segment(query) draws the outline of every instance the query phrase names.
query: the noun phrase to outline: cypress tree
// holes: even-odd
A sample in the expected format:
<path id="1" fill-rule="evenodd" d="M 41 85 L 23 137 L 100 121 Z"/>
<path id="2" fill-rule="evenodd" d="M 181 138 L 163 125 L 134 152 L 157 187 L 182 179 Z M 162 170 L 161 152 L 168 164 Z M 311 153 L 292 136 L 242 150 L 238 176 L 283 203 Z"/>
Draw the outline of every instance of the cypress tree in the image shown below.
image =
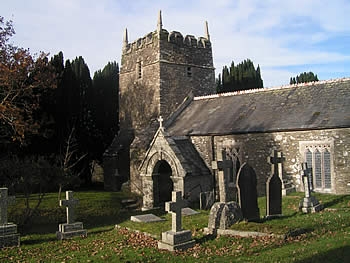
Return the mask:
<path id="1" fill-rule="evenodd" d="M 250 59 L 247 59 L 237 65 L 236 66 L 232 60 L 230 67 L 224 66 L 222 71 L 222 75 L 219 74 L 219 76 L 216 82 L 217 93 L 227 92 L 234 91 L 242 90 L 259 88 L 263 88 L 263 82 L 260 71 L 260 67 L 259 64 L 256 70 L 253 63 Z"/>
<path id="2" fill-rule="evenodd" d="M 309 82 L 318 81 L 318 79 L 317 74 L 315 74 L 312 72 L 304 72 L 302 73 L 301 73 L 295 77 L 291 78 L 290 84 L 294 84 L 303 83 Z"/>

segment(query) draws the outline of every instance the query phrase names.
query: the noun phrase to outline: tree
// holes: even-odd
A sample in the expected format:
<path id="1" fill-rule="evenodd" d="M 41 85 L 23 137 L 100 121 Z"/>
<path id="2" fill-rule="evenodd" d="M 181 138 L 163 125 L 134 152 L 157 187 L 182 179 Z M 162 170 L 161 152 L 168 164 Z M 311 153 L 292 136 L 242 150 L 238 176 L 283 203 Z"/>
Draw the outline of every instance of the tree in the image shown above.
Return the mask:
<path id="1" fill-rule="evenodd" d="M 319 81 L 317 75 L 312 72 L 304 72 L 302 73 L 301 73 L 295 77 L 291 77 L 290 79 L 290 83 L 291 85 L 294 84 L 305 83 L 310 82 Z"/>
<path id="2" fill-rule="evenodd" d="M 96 148 L 95 156 L 97 160 L 101 161 L 101 158 L 104 151 L 110 144 L 117 133 L 119 128 L 119 116 L 118 112 L 119 106 L 119 65 L 115 62 L 109 62 L 102 70 L 95 72 L 93 80 L 92 92 L 90 94 L 90 103 L 92 106 L 92 111 L 97 131 L 95 143 L 96 145 L 95 150 Z"/>
<path id="3" fill-rule="evenodd" d="M 218 79 L 216 81 L 216 87 L 217 93 L 228 92 L 234 91 L 251 89 L 258 88 L 263 88 L 263 82 L 260 71 L 260 67 L 259 64 L 256 70 L 253 63 L 251 60 L 248 59 L 235 66 L 233 60 L 230 67 L 224 66 L 222 72 L 222 79 L 220 74 Z"/>
<path id="4" fill-rule="evenodd" d="M 0 17 L 0 120 L 1 124 L 0 133 L 0 138 L 4 141 L 10 142 L 13 141 L 18 141 L 22 144 L 26 144 L 26 137 L 35 134 L 39 134 L 40 122 L 40 116 L 35 112 L 39 109 L 42 95 L 46 89 L 51 89 L 56 87 L 56 81 L 55 74 L 48 62 L 47 54 L 41 52 L 37 58 L 31 55 L 28 49 L 24 49 L 10 44 L 9 40 L 15 33 L 12 23 L 12 21 L 4 21 L 4 17 Z"/>
<path id="5" fill-rule="evenodd" d="M 80 184 L 79 177 L 79 173 L 73 170 L 79 163 L 81 161 L 85 158 L 87 154 L 81 155 L 79 156 L 75 153 L 79 150 L 78 147 L 75 136 L 75 128 L 73 127 L 70 132 L 65 144 L 63 152 L 60 156 L 59 165 L 61 169 L 60 176 L 57 177 L 58 186 L 59 186 L 58 196 L 58 200 L 62 199 L 61 198 L 61 194 L 63 187 L 69 185 Z"/>

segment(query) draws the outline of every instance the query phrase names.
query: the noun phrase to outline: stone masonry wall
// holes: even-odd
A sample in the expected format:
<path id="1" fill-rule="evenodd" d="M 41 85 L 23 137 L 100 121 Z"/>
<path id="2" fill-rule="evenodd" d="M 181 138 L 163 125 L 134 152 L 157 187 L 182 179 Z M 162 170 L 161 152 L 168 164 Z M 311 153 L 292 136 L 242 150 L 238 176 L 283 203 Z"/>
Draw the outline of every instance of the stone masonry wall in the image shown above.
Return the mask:
<path id="1" fill-rule="evenodd" d="M 202 91 L 195 88 L 203 88 L 202 92 L 206 92 L 205 85 L 201 82 L 211 81 L 207 79 L 214 77 L 211 69 L 205 69 L 197 67 L 191 67 L 192 74 L 191 78 L 187 76 L 187 65 L 182 65 L 170 64 L 162 61 L 161 66 L 161 76 L 160 101 L 161 101 L 160 108 L 161 115 L 166 118 L 173 112 L 177 109 L 184 100 L 190 93 L 190 92 L 198 94 Z"/>
<path id="2" fill-rule="evenodd" d="M 180 32 L 173 32 L 169 33 L 164 29 L 160 35 L 160 73 L 161 81 L 160 88 L 161 106 L 161 115 L 165 117 L 169 116 L 183 101 L 188 96 L 191 91 L 195 97 L 214 93 L 215 81 L 211 44 L 206 38 L 199 38 L 198 40 L 193 36 L 186 35 L 184 38 Z"/>
<path id="3" fill-rule="evenodd" d="M 122 140 L 131 142 L 125 148 L 130 147 L 130 170 L 128 169 L 132 191 L 140 193 L 141 185 L 141 179 L 139 174 L 138 167 L 157 128 L 157 118 L 161 115 L 165 121 L 191 92 L 196 96 L 209 94 L 214 92 L 215 79 L 211 45 L 210 41 L 204 38 L 197 39 L 192 36 L 182 37 L 181 33 L 175 32 L 168 33 L 164 28 L 160 33 L 156 31 L 125 45 L 123 49 L 119 81 L 120 91 L 120 136 L 131 138 Z M 125 174 L 123 170 L 119 173 Z"/>
<path id="4" fill-rule="evenodd" d="M 234 141 L 241 149 L 241 164 L 246 161 L 255 169 L 258 179 L 258 191 L 259 195 L 265 195 L 267 178 L 270 174 L 271 170 L 270 164 L 267 163 L 267 157 L 270 156 L 272 148 L 282 152 L 286 160 L 283 164 L 284 177 L 291 178 L 298 191 L 302 191 L 301 172 L 301 162 L 305 161 L 303 156 L 300 152 L 300 142 L 308 142 L 331 141 L 334 146 L 331 165 L 333 187 L 331 192 L 337 194 L 350 194 L 350 162 L 349 158 L 350 132 L 350 128 L 339 129 L 320 130 L 302 131 L 280 132 L 254 134 L 245 134 L 222 136 L 216 136 L 214 140 L 215 149 L 214 154 L 218 144 L 222 144 L 225 141 Z M 197 149 L 201 154 L 209 168 L 211 168 L 211 160 L 210 156 L 212 155 L 211 146 L 205 145 L 210 143 L 209 137 L 198 137 L 194 136 L 191 138 Z"/>
<path id="5" fill-rule="evenodd" d="M 159 113 L 159 89 L 160 85 L 159 52 L 159 43 L 152 38 L 148 34 L 143 41 L 138 40 L 131 44 L 129 44 L 129 49 L 123 51 L 119 81 L 120 91 L 120 114 L 121 126 L 131 127 L 134 129 L 142 129 L 151 121 L 150 118 L 156 118 Z M 138 63 L 141 63 L 141 78 L 139 78 L 139 72 Z M 131 119 L 126 115 L 131 114 Z M 134 113 L 129 112 L 134 111 Z"/>

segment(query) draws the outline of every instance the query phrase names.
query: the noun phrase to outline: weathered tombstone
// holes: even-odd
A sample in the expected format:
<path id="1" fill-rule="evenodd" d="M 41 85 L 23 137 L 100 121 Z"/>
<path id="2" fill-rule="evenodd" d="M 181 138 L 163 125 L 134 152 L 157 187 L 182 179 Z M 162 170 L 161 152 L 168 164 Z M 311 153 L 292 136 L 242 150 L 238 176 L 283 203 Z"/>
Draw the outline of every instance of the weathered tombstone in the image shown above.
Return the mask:
<path id="1" fill-rule="evenodd" d="M 212 169 L 218 171 L 219 196 L 220 202 L 225 203 L 233 200 L 233 193 L 230 193 L 229 188 L 229 179 L 230 175 L 228 174 L 228 170 L 233 167 L 233 165 L 232 160 L 228 159 L 227 161 L 226 156 L 221 150 L 218 150 L 217 155 L 217 160 L 212 162 Z"/>
<path id="2" fill-rule="evenodd" d="M 243 219 L 241 210 L 238 204 L 232 200 L 233 193 L 229 193 L 230 189 L 228 186 L 229 182 L 229 176 L 230 176 L 227 172 L 228 168 L 232 168 L 232 160 L 226 160 L 226 158 L 222 151 L 218 151 L 217 156 L 217 161 L 212 161 L 212 168 L 218 170 L 218 175 L 219 191 L 220 201 L 213 204 L 210 211 L 208 223 L 208 232 L 212 234 L 216 234 L 217 229 L 226 229 L 235 223 Z"/>
<path id="3" fill-rule="evenodd" d="M 284 160 L 281 153 L 274 149 L 272 156 L 266 158 L 271 165 L 271 174 L 266 183 L 266 195 L 267 199 L 266 214 L 267 217 L 271 217 L 278 216 L 282 215 L 282 183 L 280 177 L 278 173 L 279 169 L 279 163 L 282 163 Z"/>
<path id="4" fill-rule="evenodd" d="M 215 191 L 210 191 L 206 192 L 201 192 L 200 195 L 200 209 L 203 210 L 207 210 L 211 208 L 215 201 L 214 192 Z"/>
<path id="5" fill-rule="evenodd" d="M 75 222 L 75 205 L 76 207 L 79 201 L 79 200 L 73 198 L 73 191 L 66 191 L 66 200 L 60 200 L 59 204 L 66 207 L 66 209 L 67 223 L 61 224 L 59 224 L 59 231 L 56 232 L 56 235 L 59 240 L 75 237 L 73 236 L 87 236 L 87 230 L 83 230 L 83 223 L 81 222 Z"/>
<path id="6" fill-rule="evenodd" d="M 10 198 L 8 195 L 8 188 L 0 188 L 0 248 L 7 247 L 15 246 L 19 246 L 20 244 L 20 237 L 18 233 L 17 232 L 17 225 L 12 223 L 8 223 L 7 209 L 9 204 L 11 204 L 15 202 L 15 197 L 11 196 Z"/>
<path id="7" fill-rule="evenodd" d="M 239 203 L 242 211 L 243 218 L 249 221 L 256 220 L 260 220 L 260 214 L 257 199 L 257 181 L 256 174 L 253 168 L 249 164 L 245 163 L 240 167 L 237 178 L 238 197 Z"/>
<path id="8" fill-rule="evenodd" d="M 210 211 L 208 223 L 208 227 L 207 229 L 209 234 L 216 234 L 217 229 L 228 229 L 230 226 L 243 219 L 243 215 L 242 214 L 241 209 L 238 204 L 239 203 L 233 202 L 224 203 L 220 202 L 216 202 L 212 207 Z"/>
<path id="9" fill-rule="evenodd" d="M 181 195 L 181 191 L 172 191 L 172 202 L 165 202 L 165 210 L 172 214 L 172 230 L 168 231 L 162 233 L 162 240 L 158 242 L 158 249 L 165 249 L 170 251 L 179 250 L 184 250 L 191 247 L 196 243 L 192 239 L 192 235 L 190 230 L 182 230 L 181 210 L 185 207 L 187 203 L 182 199 Z"/>
<path id="10" fill-rule="evenodd" d="M 307 163 L 302 163 L 303 175 L 303 180 L 304 186 L 305 196 L 301 201 L 298 209 L 304 213 L 313 213 L 321 211 L 323 209 L 323 205 L 319 203 L 315 196 L 311 196 L 310 183 L 309 179 L 310 177 L 311 171 L 312 170 L 307 167 Z"/>

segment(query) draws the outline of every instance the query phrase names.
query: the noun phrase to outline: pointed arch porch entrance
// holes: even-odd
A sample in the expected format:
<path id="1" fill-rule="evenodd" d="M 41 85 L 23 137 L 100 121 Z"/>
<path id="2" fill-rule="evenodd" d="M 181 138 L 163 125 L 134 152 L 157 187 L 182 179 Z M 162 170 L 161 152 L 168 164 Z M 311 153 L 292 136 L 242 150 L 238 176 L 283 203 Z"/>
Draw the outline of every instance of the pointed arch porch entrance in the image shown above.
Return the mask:
<path id="1" fill-rule="evenodd" d="M 174 185 L 172 179 L 172 171 L 171 167 L 167 161 L 163 160 L 160 160 L 155 164 L 152 175 L 153 185 L 153 195 L 154 205 L 155 207 L 159 206 L 163 206 L 165 202 L 170 201 L 171 201 L 171 194 L 174 188 Z"/>

